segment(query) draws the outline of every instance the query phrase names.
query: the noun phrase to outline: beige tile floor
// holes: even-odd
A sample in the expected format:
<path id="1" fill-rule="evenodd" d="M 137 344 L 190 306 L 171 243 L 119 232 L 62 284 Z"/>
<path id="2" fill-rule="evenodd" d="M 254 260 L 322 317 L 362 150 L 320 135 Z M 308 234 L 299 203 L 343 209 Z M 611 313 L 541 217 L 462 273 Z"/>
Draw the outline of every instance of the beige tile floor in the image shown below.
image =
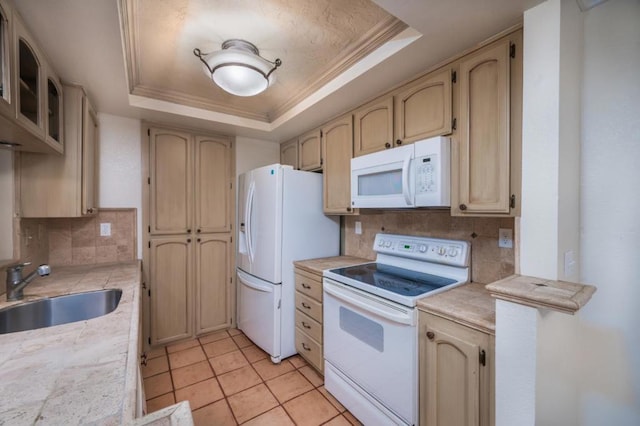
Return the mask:
<path id="1" fill-rule="evenodd" d="M 271 362 L 267 354 L 255 345 L 237 329 L 214 333 L 195 339 L 152 350 L 148 355 L 147 365 L 142 368 L 147 407 L 149 413 L 183 400 L 189 400 L 195 425 L 250 425 L 254 426 L 269 425 L 279 426 L 292 425 L 311 426 L 322 425 L 341 426 L 362 425 L 342 405 L 325 390 L 322 377 L 298 355 L 289 358 L 276 365 Z"/>

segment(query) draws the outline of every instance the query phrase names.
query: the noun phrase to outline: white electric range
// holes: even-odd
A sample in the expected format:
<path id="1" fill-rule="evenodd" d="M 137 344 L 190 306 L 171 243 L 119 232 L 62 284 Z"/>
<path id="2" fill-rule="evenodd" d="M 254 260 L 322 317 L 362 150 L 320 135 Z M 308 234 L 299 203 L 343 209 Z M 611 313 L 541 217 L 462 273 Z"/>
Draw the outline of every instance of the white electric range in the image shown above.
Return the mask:
<path id="1" fill-rule="evenodd" d="M 325 387 L 364 424 L 389 424 L 418 425 L 418 393 L 417 300 L 468 283 L 470 250 L 469 242 L 402 235 L 377 234 L 373 247 L 377 254 L 377 261 L 324 271 L 323 288 L 324 349 L 325 363 Z"/>

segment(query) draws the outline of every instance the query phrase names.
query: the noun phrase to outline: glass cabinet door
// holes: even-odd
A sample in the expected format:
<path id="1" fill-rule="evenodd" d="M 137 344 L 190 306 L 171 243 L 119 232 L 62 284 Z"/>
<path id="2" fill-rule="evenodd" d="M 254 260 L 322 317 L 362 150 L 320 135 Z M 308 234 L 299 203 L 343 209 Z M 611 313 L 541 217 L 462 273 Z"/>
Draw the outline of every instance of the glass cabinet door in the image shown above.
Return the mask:
<path id="1" fill-rule="evenodd" d="M 19 94 L 20 98 L 19 107 L 19 113 L 40 128 L 39 105 L 39 86 L 40 66 L 36 57 L 33 51 L 27 43 L 21 38 L 18 45 L 19 51 L 18 56 Z"/>
<path id="2" fill-rule="evenodd" d="M 50 77 L 47 80 L 47 140 L 60 144 L 62 143 L 62 92 L 58 83 Z"/>
<path id="3" fill-rule="evenodd" d="M 11 66 L 10 43 L 10 37 L 11 33 L 9 17 L 10 15 L 10 11 L 4 8 L 4 4 L 0 1 L 0 108 L 5 109 L 10 108 L 12 102 L 10 86 L 11 82 L 10 74 Z"/>

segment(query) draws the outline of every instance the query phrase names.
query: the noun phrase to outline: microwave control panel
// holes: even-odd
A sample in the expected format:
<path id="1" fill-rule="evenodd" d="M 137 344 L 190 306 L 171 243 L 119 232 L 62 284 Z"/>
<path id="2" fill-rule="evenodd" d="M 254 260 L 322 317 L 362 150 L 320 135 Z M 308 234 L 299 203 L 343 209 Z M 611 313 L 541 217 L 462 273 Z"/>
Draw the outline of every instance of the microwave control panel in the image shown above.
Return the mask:
<path id="1" fill-rule="evenodd" d="M 416 159 L 416 193 L 431 193 L 438 192 L 439 188 L 438 175 L 438 162 L 437 155 L 433 155 L 422 157 Z"/>

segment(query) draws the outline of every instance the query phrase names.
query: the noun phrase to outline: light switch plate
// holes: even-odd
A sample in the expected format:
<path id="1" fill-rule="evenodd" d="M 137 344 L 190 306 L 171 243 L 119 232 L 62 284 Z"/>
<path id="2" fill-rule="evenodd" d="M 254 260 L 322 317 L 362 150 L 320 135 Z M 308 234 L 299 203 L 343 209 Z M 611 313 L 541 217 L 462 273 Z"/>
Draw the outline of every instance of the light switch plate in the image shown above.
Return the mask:
<path id="1" fill-rule="evenodd" d="M 500 248 L 513 248 L 513 230 L 511 229 L 506 229 L 500 228 L 499 231 L 499 239 L 498 244 Z"/>
<path id="2" fill-rule="evenodd" d="M 111 236 L 111 223 L 100 223 L 100 236 Z"/>
<path id="3" fill-rule="evenodd" d="M 362 226 L 361 221 L 356 221 L 355 224 L 355 234 L 360 235 L 362 234 Z"/>

